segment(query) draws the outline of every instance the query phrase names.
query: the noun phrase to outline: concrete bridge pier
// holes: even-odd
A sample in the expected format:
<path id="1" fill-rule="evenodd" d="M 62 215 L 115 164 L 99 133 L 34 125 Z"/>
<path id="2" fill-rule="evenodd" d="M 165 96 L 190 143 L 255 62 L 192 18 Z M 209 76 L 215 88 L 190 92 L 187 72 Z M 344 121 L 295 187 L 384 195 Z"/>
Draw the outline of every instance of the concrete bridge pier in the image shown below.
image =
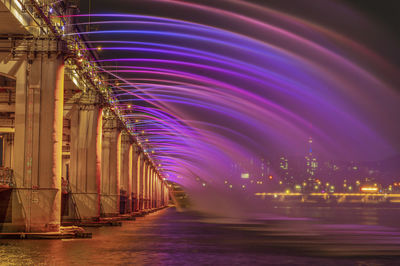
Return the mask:
<path id="1" fill-rule="evenodd" d="M 162 181 L 161 179 L 157 179 L 157 184 L 158 182 L 157 189 L 157 201 L 158 207 L 161 207 L 162 206 L 161 201 L 162 201 L 161 196 L 162 185 Z"/>
<path id="2" fill-rule="evenodd" d="M 117 118 L 113 115 L 109 115 L 103 119 L 103 132 L 102 155 L 101 195 L 102 215 L 107 217 L 112 216 L 117 216 L 120 211 L 120 196 L 121 152 L 121 127 Z"/>
<path id="3" fill-rule="evenodd" d="M 151 210 L 151 195 L 152 191 L 151 182 L 152 170 L 152 166 L 149 161 L 148 163 L 148 167 L 147 180 L 147 210 Z"/>
<path id="4" fill-rule="evenodd" d="M 165 194 L 169 192 L 166 192 L 166 186 L 164 182 L 161 182 L 161 205 L 164 206 L 167 204 L 166 197 L 168 196 Z"/>
<path id="5" fill-rule="evenodd" d="M 148 198 L 148 163 L 147 158 L 145 158 L 143 164 L 142 182 L 143 184 L 142 190 L 143 198 L 143 205 L 142 209 L 145 210 L 149 209 L 148 208 L 147 204 Z"/>
<path id="6" fill-rule="evenodd" d="M 141 199 L 142 198 L 141 189 L 142 183 L 141 185 L 142 167 L 142 157 L 140 151 L 140 149 L 139 148 L 136 152 L 136 157 L 137 155 L 136 162 L 136 171 L 135 188 L 136 207 L 135 212 L 140 212 L 142 206 L 140 205 L 142 204 Z"/>
<path id="7" fill-rule="evenodd" d="M 148 168 L 147 175 L 147 210 L 151 210 L 152 208 L 151 204 L 152 198 L 152 177 L 153 167 L 150 161 L 148 161 L 148 165 L 147 170 Z"/>
<path id="8" fill-rule="evenodd" d="M 161 206 L 165 206 L 165 188 L 164 183 L 162 183 L 161 192 Z"/>
<path id="9" fill-rule="evenodd" d="M 157 196 L 158 190 L 158 186 L 157 182 L 159 178 L 158 179 L 158 175 L 156 171 L 155 170 L 154 177 L 154 198 L 153 200 L 154 204 L 154 208 L 158 208 L 158 203 L 157 205 L 158 198 L 158 194 Z"/>
<path id="10" fill-rule="evenodd" d="M 71 123 L 70 172 L 70 181 L 71 195 L 76 203 L 76 206 L 73 206 L 79 217 L 75 217 L 75 219 L 90 220 L 100 218 L 100 196 L 102 137 L 102 108 L 98 96 L 92 91 L 81 96 L 81 100 L 71 113 Z"/>
<path id="11" fill-rule="evenodd" d="M 156 175 L 155 184 L 155 200 L 156 208 L 159 208 L 160 206 L 159 189 L 160 191 L 160 180 Z"/>
<path id="12" fill-rule="evenodd" d="M 156 177 L 155 176 L 155 172 L 154 167 L 152 167 L 151 182 L 151 208 L 154 209 L 156 208 L 155 203 L 155 189 L 156 189 L 155 185 L 155 181 Z"/>
<path id="13" fill-rule="evenodd" d="M 145 191 L 145 210 L 149 210 L 150 208 L 150 183 L 151 167 L 150 163 L 147 159 L 146 161 L 146 169 L 145 182 L 146 186 Z"/>
<path id="14" fill-rule="evenodd" d="M 138 173 L 139 169 L 139 165 L 138 161 L 140 157 L 138 147 L 136 143 L 132 144 L 132 182 L 131 186 L 132 196 L 132 212 L 139 212 L 138 195 L 138 187 L 139 177 Z"/>
<path id="15" fill-rule="evenodd" d="M 121 214 L 130 213 L 132 212 L 132 188 L 133 166 L 133 146 L 131 142 L 131 136 L 124 130 L 121 137 L 121 183 L 120 192 L 121 190 L 120 212 Z"/>
<path id="16" fill-rule="evenodd" d="M 147 167 L 147 160 L 143 155 L 143 161 L 142 166 L 143 166 L 142 170 L 141 183 L 141 192 L 142 196 L 141 197 L 142 199 L 141 210 L 146 210 L 146 202 L 147 198 L 146 189 L 147 185 L 146 181 Z"/>
<path id="17" fill-rule="evenodd" d="M 63 111 L 63 102 L 64 60 L 62 55 L 56 51 L 43 54 L 38 54 L 34 57 L 24 56 L 14 60 L 0 63 L 0 72 L 16 79 L 14 162 L 14 176 L 15 188 L 13 189 L 11 202 L 12 216 L 0 226 L 0 231 L 5 232 L 23 231 L 28 232 L 58 232 L 60 228 L 61 194 L 61 159 Z M 57 43 L 49 40 L 49 46 L 57 47 Z"/>

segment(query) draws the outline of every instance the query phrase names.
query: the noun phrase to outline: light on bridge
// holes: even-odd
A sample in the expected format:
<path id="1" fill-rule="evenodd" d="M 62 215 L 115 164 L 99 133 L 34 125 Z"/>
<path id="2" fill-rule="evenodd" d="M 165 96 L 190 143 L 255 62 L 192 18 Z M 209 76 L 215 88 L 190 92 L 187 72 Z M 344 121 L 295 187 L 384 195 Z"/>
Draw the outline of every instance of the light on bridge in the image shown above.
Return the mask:
<path id="1" fill-rule="evenodd" d="M 378 187 L 361 187 L 361 191 L 364 192 L 376 192 L 378 191 Z"/>

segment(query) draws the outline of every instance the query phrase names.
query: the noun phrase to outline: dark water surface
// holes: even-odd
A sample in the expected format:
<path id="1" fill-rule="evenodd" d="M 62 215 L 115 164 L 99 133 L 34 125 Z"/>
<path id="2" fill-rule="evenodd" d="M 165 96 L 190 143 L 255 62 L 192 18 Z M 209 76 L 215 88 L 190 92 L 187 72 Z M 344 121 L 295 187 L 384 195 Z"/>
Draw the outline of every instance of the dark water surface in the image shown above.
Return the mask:
<path id="1" fill-rule="evenodd" d="M 332 210 L 332 208 L 281 208 L 275 209 L 275 215 L 256 214 L 246 221 L 238 219 L 221 219 L 206 217 L 199 214 L 186 212 L 182 213 L 176 212 L 174 208 L 169 208 L 136 220 L 124 222 L 122 227 L 108 227 L 89 229 L 93 234 L 93 239 L 53 240 L 0 240 L 0 265 L 7 265 L 272 265 L 400 265 L 400 222 L 399 209 L 382 209 L 344 208 Z M 346 217 L 353 217 L 350 224 Z M 286 219 L 284 215 L 291 217 Z"/>

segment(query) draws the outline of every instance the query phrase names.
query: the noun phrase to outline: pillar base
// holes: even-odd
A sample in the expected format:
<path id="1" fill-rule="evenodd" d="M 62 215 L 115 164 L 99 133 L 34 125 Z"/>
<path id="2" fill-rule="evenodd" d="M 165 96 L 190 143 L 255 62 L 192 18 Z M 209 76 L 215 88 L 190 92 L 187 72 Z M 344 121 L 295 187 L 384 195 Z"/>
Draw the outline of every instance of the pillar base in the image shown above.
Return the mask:
<path id="1" fill-rule="evenodd" d="M 85 220 L 89 221 L 98 220 L 100 216 L 100 204 L 99 195 L 96 193 L 71 193 L 71 195 L 74 199 L 75 204 L 77 204 L 72 208 L 76 208 L 77 212 L 77 216 L 75 218 L 76 220 L 80 220 L 84 221 Z M 73 209 L 72 212 L 74 211 Z"/>
<path id="2" fill-rule="evenodd" d="M 58 201 L 57 197 L 60 195 L 57 189 L 20 189 L 14 188 L 9 193 L 7 198 L 2 198 L 2 201 L 5 201 L 5 206 L 8 210 L 2 219 L 2 223 L 0 223 L 0 232 L 3 233 L 24 232 L 35 233 L 58 232 L 60 231 L 60 217 L 54 215 L 53 209 L 58 207 L 58 205 L 53 203 Z"/>
<path id="3" fill-rule="evenodd" d="M 101 215 L 103 217 L 108 217 L 117 216 L 120 214 L 119 211 L 119 203 L 120 195 L 103 195 L 105 194 L 101 195 L 101 204 L 102 208 Z"/>

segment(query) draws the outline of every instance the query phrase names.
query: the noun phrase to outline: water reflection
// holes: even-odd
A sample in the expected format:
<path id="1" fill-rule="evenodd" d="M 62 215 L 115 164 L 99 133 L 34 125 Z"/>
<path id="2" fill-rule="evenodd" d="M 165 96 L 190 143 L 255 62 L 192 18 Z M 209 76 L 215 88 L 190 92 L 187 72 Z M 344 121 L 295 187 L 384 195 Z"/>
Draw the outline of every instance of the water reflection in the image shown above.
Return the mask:
<path id="1" fill-rule="evenodd" d="M 90 229 L 93 233 L 93 239 L 60 240 L 0 240 L 0 260 L 2 265 L 86 265 L 90 264 L 105 265 L 223 265 L 312 264 L 336 265 L 340 263 L 346 265 L 392 265 L 400 262 L 400 227 L 393 218 L 399 215 L 399 209 L 382 209 L 344 208 L 340 209 L 324 208 L 276 208 L 274 213 L 266 215 L 262 213 L 254 214 L 245 219 L 212 217 L 190 212 L 178 213 L 172 208 L 132 221 L 124 222 L 123 227 L 100 228 Z M 346 223 L 349 216 L 353 218 L 353 223 Z"/>

